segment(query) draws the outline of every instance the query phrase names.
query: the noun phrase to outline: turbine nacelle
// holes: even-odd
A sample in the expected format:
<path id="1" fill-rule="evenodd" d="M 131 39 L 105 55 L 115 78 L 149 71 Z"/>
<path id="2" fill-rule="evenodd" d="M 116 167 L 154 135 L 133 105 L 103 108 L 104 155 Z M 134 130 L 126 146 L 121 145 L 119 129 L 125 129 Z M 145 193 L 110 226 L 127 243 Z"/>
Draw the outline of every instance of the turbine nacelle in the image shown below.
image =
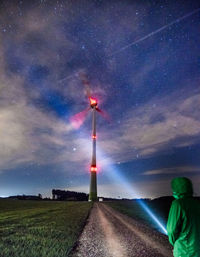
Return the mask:
<path id="1" fill-rule="evenodd" d="M 90 100 L 90 104 L 91 108 L 94 108 L 95 107 L 96 109 L 97 105 L 97 99 L 90 97 L 89 100 Z"/>

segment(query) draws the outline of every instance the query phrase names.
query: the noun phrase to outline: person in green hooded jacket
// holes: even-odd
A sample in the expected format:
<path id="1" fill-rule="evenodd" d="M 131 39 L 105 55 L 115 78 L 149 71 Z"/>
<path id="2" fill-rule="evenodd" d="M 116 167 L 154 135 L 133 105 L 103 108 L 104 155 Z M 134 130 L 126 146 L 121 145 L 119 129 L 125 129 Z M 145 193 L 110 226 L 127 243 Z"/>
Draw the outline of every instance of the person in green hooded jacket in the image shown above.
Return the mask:
<path id="1" fill-rule="evenodd" d="M 167 225 L 167 229 L 169 240 L 169 242 L 173 245 L 174 249 L 173 251 L 174 257 L 200 257 L 200 203 L 199 199 L 195 199 L 193 196 L 193 189 L 192 182 L 187 178 L 183 177 L 179 177 L 172 180 L 171 184 L 173 195 L 175 199 L 172 203 L 169 214 L 168 219 Z"/>

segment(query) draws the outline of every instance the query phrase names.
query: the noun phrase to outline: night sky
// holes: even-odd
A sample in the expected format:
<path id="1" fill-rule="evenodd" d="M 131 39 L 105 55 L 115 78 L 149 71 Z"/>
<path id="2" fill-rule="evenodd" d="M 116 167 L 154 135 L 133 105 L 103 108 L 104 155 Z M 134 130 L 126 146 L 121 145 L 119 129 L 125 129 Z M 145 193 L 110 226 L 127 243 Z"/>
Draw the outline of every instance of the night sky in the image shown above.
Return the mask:
<path id="1" fill-rule="evenodd" d="M 89 104 L 85 88 L 78 74 L 83 73 L 87 76 L 93 96 L 97 98 L 101 109 L 109 114 L 110 121 L 105 120 L 101 115 L 97 116 L 97 132 L 98 192 L 99 196 L 124 197 L 156 197 L 171 194 L 170 180 L 177 176 L 187 176 L 193 180 L 195 195 L 200 195 L 200 1 L 166 0 L 158 1 L 76 0 L 6 1 L 0 0 L 0 196 L 20 194 L 36 194 L 40 193 L 44 196 L 50 196 L 53 188 L 79 191 L 88 193 L 90 178 L 89 170 L 91 159 L 91 115 L 90 111 L 81 127 L 75 128 L 71 121 L 75 114 L 88 108 Z"/>

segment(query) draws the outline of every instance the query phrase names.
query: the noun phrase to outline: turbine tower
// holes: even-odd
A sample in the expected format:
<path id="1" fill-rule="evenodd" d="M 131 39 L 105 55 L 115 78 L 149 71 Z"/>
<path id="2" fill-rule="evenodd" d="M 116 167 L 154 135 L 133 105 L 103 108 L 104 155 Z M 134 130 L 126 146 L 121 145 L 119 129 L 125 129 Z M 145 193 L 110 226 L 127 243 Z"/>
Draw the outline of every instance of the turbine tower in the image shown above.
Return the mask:
<path id="1" fill-rule="evenodd" d="M 90 109 L 92 110 L 92 158 L 90 168 L 90 182 L 89 197 L 88 201 L 96 201 L 98 200 L 97 195 L 97 175 L 96 154 L 96 138 L 97 140 L 96 131 L 96 111 L 98 111 L 105 119 L 109 120 L 109 116 L 104 112 L 98 108 L 97 98 L 91 97 L 90 86 L 89 82 L 85 73 L 82 72 L 78 74 L 82 82 L 85 87 L 86 94 L 89 100 L 90 106 L 90 108 L 83 111 L 75 115 L 70 119 L 73 125 L 77 128 L 81 126 L 84 121 L 87 114 Z"/>
<path id="2" fill-rule="evenodd" d="M 90 105 L 92 109 L 92 158 L 90 172 L 91 172 L 90 185 L 89 197 L 89 201 L 97 201 L 97 177 L 96 172 L 97 174 L 96 157 L 96 138 L 97 140 L 96 133 L 96 110 L 98 110 L 97 107 L 97 100 L 91 97 L 90 98 Z"/>

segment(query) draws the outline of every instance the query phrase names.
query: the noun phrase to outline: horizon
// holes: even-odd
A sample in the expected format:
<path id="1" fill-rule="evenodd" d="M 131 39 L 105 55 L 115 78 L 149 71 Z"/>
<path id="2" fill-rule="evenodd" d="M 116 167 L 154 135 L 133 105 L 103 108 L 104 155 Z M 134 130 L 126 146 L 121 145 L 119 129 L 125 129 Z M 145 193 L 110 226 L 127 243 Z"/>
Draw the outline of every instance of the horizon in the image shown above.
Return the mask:
<path id="1" fill-rule="evenodd" d="M 174 198 L 173 197 L 172 195 L 166 195 L 162 196 L 154 198 L 122 198 L 119 196 L 116 198 L 107 197 L 103 196 L 98 196 L 98 199 L 102 198 L 106 199 L 121 200 L 131 200 L 129 201 L 136 200 L 153 200 L 165 197 L 170 197 Z M 16 195 L 2 196 L 1 194 L 0 198 L 5 199 L 12 197 L 20 197 L 22 196 L 27 197 L 31 196 L 32 197 L 39 197 L 37 196 L 41 195 L 41 200 L 49 199 L 51 200 L 55 200 L 55 201 L 59 199 L 53 199 L 52 194 L 48 196 L 44 196 L 39 193 L 38 194 L 32 195 L 28 195 L 24 194 Z M 65 192 L 69 191 L 69 192 L 81 194 L 86 194 L 89 198 L 89 193 L 79 192 L 66 190 L 56 189 L 57 190 L 65 191 Z M 69 201 L 67 200 L 58 200 L 61 201 Z M 194 196 L 196 197 L 200 197 L 200 196 Z M 26 198 L 25 200 L 27 200 Z"/>

